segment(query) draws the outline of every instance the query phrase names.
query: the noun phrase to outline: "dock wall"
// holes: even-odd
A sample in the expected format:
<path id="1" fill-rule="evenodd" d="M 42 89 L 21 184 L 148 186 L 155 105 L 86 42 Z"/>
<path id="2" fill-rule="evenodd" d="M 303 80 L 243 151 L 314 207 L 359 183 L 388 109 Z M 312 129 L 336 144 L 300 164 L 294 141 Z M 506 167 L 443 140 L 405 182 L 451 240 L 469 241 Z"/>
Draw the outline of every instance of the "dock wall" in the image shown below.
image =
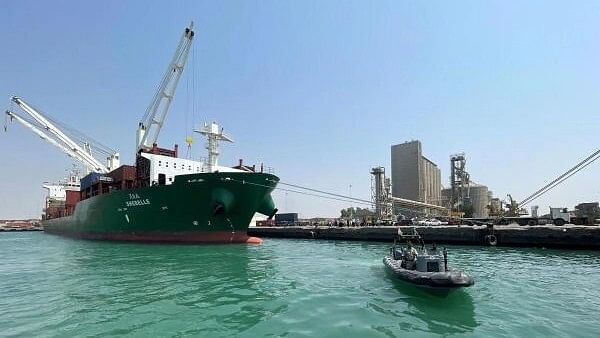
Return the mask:
<path id="1" fill-rule="evenodd" d="M 414 227 L 427 243 L 473 245 L 490 245 L 490 235 L 494 235 L 497 246 L 505 246 L 548 247 L 563 248 L 590 249 L 600 249 L 600 226 L 577 226 L 569 225 L 560 227 L 556 226 L 498 226 L 491 228 L 484 226 L 427 226 L 401 227 L 389 226 L 367 227 L 275 227 L 252 227 L 248 229 L 249 235 L 261 237 L 286 238 L 307 238 L 316 239 L 374 241 L 391 242 L 400 229 L 405 233 L 409 233 Z"/>

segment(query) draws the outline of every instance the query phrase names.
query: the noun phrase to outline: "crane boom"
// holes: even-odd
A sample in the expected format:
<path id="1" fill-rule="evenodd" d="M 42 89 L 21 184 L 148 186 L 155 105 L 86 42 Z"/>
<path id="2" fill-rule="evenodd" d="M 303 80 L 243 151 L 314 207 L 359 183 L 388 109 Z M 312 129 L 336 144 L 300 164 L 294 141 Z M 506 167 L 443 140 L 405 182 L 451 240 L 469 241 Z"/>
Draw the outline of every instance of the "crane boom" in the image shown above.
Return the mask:
<path id="1" fill-rule="evenodd" d="M 40 126 L 36 126 L 12 111 L 6 111 L 6 114 L 26 126 L 43 139 L 58 147 L 64 152 L 83 163 L 88 168 L 93 171 L 103 173 L 107 173 L 119 166 L 119 154 L 115 153 L 108 157 L 108 165 L 104 165 L 91 155 L 91 150 L 88 145 L 82 147 L 74 141 L 62 131 L 53 123 L 21 98 L 12 96 L 11 100 L 15 103 L 25 112 Z"/>
<path id="2" fill-rule="evenodd" d="M 15 113 L 7 110 L 6 113 L 12 120 L 10 121 L 15 120 L 19 122 L 26 127 L 30 129 L 42 139 L 47 141 L 51 144 L 59 148 L 70 157 L 77 158 L 76 154 L 72 150 L 65 146 L 61 144 L 49 136 L 43 131 Z"/>
<path id="3" fill-rule="evenodd" d="M 138 124 L 136 152 L 137 151 L 150 149 L 156 142 L 174 96 L 177 85 L 185 67 L 194 35 L 193 26 L 193 22 L 185 30 L 180 40 L 174 55 L 155 94 L 142 119 Z"/>

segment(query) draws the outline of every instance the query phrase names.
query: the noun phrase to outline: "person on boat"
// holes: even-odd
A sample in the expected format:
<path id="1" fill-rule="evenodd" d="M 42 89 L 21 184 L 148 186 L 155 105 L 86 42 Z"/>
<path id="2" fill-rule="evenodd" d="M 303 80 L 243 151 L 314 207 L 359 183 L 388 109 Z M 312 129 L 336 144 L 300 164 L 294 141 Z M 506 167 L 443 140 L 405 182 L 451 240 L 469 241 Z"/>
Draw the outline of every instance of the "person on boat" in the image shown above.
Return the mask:
<path id="1" fill-rule="evenodd" d="M 413 245 L 411 241 L 408 241 L 407 246 L 407 252 L 411 254 L 416 258 L 417 254 L 418 256 L 418 251 L 416 249 Z"/>
<path id="2" fill-rule="evenodd" d="M 411 240 L 407 242 L 407 247 L 405 253 L 404 261 L 405 263 L 406 269 L 413 270 L 416 268 L 416 259 L 418 255 L 418 254 L 417 250 L 413 247 Z"/>
<path id="3" fill-rule="evenodd" d="M 431 249 L 429 251 L 430 254 L 437 254 L 438 250 L 437 251 L 437 247 L 435 243 L 433 243 Z"/>

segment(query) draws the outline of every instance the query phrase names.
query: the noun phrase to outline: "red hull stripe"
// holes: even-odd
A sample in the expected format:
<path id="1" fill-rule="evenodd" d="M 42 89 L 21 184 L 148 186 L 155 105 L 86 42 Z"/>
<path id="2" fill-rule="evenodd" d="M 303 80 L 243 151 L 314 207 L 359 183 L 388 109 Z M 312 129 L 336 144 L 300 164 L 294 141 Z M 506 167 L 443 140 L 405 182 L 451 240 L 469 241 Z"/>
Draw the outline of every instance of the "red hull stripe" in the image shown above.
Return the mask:
<path id="1" fill-rule="evenodd" d="M 235 232 L 220 231 L 218 232 L 178 232 L 174 233 L 170 232 L 133 232 L 129 233 L 125 232 L 70 232 L 45 229 L 45 232 L 68 237 L 95 240 L 108 240 L 121 241 L 144 242 L 160 242 L 183 243 L 241 243 L 258 244 L 262 243 L 262 239 L 255 237 L 248 236 L 245 231 Z"/>

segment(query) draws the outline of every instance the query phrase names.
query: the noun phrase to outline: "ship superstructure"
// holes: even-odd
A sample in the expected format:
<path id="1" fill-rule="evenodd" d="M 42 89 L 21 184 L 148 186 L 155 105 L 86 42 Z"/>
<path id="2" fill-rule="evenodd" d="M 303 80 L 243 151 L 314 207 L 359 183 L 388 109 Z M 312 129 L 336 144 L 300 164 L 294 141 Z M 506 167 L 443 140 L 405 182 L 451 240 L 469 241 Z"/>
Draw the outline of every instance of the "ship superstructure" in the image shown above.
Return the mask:
<path id="1" fill-rule="evenodd" d="M 48 192 L 45 201 L 43 219 L 63 217 L 72 213 L 76 204 L 80 199 L 80 177 L 79 170 L 74 166 L 68 173 L 66 178 L 58 182 L 45 182 L 43 186 Z"/>

